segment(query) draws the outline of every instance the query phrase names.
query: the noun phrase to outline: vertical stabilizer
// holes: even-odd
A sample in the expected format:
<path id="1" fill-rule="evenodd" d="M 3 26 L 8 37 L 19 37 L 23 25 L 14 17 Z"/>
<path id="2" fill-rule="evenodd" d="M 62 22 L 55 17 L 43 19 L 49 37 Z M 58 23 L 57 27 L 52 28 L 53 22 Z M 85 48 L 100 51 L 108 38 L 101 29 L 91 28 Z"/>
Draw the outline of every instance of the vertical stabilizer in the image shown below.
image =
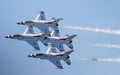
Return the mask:
<path id="1" fill-rule="evenodd" d="M 51 32 L 51 36 L 55 36 L 59 37 L 60 35 L 59 34 L 59 30 L 54 30 Z"/>
<path id="2" fill-rule="evenodd" d="M 46 20 L 44 11 L 38 11 L 38 15 L 35 20 Z"/>
<path id="3" fill-rule="evenodd" d="M 50 44 L 50 46 L 47 51 L 46 53 L 57 53 L 56 50 L 55 46 L 52 44 Z"/>
<path id="4" fill-rule="evenodd" d="M 25 29 L 24 34 L 34 34 L 34 31 L 32 26 L 27 26 L 26 31 Z"/>

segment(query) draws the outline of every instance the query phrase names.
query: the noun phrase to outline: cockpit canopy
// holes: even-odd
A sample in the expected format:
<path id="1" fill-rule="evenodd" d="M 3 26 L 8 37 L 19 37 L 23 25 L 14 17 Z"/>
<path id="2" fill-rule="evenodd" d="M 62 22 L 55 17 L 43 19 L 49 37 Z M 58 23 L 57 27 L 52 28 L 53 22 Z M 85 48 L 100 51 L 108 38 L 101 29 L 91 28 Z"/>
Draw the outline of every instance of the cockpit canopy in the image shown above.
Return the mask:
<path id="1" fill-rule="evenodd" d="M 16 35 L 13 35 L 13 37 L 20 37 L 22 35 L 18 34 L 14 34 Z"/>
<path id="2" fill-rule="evenodd" d="M 25 21 L 25 24 L 29 24 L 34 23 L 33 21 Z"/>
<path id="3" fill-rule="evenodd" d="M 35 55 L 37 56 L 41 56 L 45 54 L 40 53 L 38 54 Z"/>

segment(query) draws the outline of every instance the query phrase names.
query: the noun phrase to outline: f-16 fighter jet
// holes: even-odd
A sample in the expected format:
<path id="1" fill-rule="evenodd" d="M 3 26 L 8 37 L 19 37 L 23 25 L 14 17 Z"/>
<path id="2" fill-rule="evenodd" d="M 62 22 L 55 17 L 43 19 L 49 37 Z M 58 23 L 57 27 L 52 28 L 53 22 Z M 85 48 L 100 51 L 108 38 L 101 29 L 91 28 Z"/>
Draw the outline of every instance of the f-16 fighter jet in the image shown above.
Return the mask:
<path id="1" fill-rule="evenodd" d="M 71 63 L 69 59 L 70 58 L 69 55 L 70 54 L 75 50 L 72 50 L 60 53 L 56 53 L 55 47 L 51 47 L 53 46 L 49 47 L 49 48 L 46 53 L 45 53 L 31 54 L 27 56 L 29 57 L 36 58 L 45 59 L 43 60 L 48 60 L 54 64 L 58 69 L 63 69 L 63 67 L 60 61 L 62 60 L 66 62 L 66 64 L 71 65 Z"/>
<path id="2" fill-rule="evenodd" d="M 58 22 L 62 20 L 64 18 L 59 18 L 57 19 L 53 18 L 50 20 L 46 20 L 45 16 L 44 11 L 39 11 L 39 13 L 35 20 L 31 20 L 25 21 L 17 22 L 17 24 L 22 25 L 26 25 L 36 27 L 43 33 L 44 33 L 50 36 L 49 26 L 50 27 L 55 31 L 55 32 L 59 34 L 58 23 Z"/>
<path id="3" fill-rule="evenodd" d="M 64 51 L 65 50 L 63 46 L 63 44 L 65 44 L 71 49 L 73 49 L 72 39 L 78 35 L 74 35 L 68 36 L 70 35 L 63 37 L 54 36 L 54 30 L 52 34 L 51 35 L 53 36 L 49 37 L 45 37 L 45 39 L 44 39 L 46 43 L 50 43 L 54 45 L 56 45 L 54 46 L 60 50 L 60 51 Z"/>
<path id="4" fill-rule="evenodd" d="M 29 28 L 26 28 L 25 32 L 22 34 L 8 35 L 4 37 L 7 38 L 14 39 L 21 40 L 25 41 L 29 44 L 36 50 L 40 50 L 39 46 L 37 41 L 40 40 L 45 46 L 49 45 L 44 41 L 43 40 L 45 39 L 45 35 L 42 33 L 38 34 L 34 34 L 33 27 L 29 26 L 27 27 Z"/>

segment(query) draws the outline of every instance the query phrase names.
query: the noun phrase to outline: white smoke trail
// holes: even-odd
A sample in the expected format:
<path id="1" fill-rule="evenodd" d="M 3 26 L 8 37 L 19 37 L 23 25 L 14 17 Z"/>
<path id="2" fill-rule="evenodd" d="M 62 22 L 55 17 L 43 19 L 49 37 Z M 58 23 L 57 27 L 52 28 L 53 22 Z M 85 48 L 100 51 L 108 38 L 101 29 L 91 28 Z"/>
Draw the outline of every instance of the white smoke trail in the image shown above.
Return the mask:
<path id="1" fill-rule="evenodd" d="M 106 62 L 111 62 L 120 63 L 120 58 L 98 58 L 97 61 Z"/>
<path id="2" fill-rule="evenodd" d="M 93 32 L 101 33 L 110 34 L 120 35 L 120 30 L 116 30 L 106 29 L 94 28 L 86 27 L 78 26 L 80 27 L 74 26 L 75 27 L 71 26 L 63 26 L 66 28 L 74 29 L 86 31 Z"/>
<path id="3" fill-rule="evenodd" d="M 80 60 L 86 61 L 90 61 L 88 60 L 93 61 L 104 62 L 108 62 L 119 63 L 120 65 L 120 58 L 83 58 Z"/>
<path id="4" fill-rule="evenodd" d="M 92 44 L 92 46 L 98 46 L 106 48 L 120 48 L 120 44 L 106 44 L 99 43 L 95 44 Z"/>

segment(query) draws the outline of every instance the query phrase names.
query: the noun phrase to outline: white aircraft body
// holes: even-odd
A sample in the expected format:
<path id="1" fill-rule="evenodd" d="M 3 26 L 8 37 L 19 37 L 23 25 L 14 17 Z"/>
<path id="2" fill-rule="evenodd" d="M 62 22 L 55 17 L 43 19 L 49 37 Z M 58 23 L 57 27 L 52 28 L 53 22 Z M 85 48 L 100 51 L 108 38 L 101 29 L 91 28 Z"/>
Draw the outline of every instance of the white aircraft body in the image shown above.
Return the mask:
<path id="1" fill-rule="evenodd" d="M 63 67 L 60 61 L 62 60 L 66 62 L 66 64 L 71 65 L 71 63 L 69 59 L 70 58 L 69 55 L 70 54 L 75 50 L 72 50 L 60 53 L 56 53 L 56 51 L 55 47 L 51 47 L 53 46 L 49 47 L 49 48 L 46 53 L 44 53 L 32 54 L 28 55 L 28 57 L 37 58 L 48 60 L 54 64 L 58 69 L 63 69 Z"/>
<path id="2" fill-rule="evenodd" d="M 40 40 L 45 46 L 49 45 L 44 41 L 43 40 L 45 39 L 45 35 L 42 33 L 38 34 L 34 34 L 33 27 L 29 26 L 27 27 L 29 28 L 26 28 L 25 32 L 22 34 L 8 35 L 4 37 L 6 38 L 15 39 L 25 41 L 29 44 L 36 50 L 40 50 L 39 46 L 37 41 Z M 43 38 L 43 36 L 44 36 L 44 37 Z"/>
<path id="3" fill-rule="evenodd" d="M 51 44 L 55 45 L 55 47 L 61 51 L 64 51 L 65 50 L 63 46 L 63 44 L 65 44 L 71 49 L 73 49 L 72 39 L 78 35 L 74 35 L 68 36 L 70 35 L 63 37 L 53 36 L 53 35 L 50 37 L 46 37 L 45 42 L 47 43 L 51 43 Z M 46 41 L 47 41 L 48 42 L 46 42 Z"/>
<path id="4" fill-rule="evenodd" d="M 35 20 L 31 20 L 22 22 L 17 22 L 17 24 L 22 25 L 26 25 L 36 27 L 43 33 L 44 33 L 50 36 L 50 32 L 49 27 L 50 27 L 57 33 L 58 33 L 59 36 L 58 22 L 62 20 L 64 18 L 59 18 L 57 19 L 53 18 L 50 20 L 46 20 L 45 16 L 44 11 L 39 11 L 39 13 Z"/>

